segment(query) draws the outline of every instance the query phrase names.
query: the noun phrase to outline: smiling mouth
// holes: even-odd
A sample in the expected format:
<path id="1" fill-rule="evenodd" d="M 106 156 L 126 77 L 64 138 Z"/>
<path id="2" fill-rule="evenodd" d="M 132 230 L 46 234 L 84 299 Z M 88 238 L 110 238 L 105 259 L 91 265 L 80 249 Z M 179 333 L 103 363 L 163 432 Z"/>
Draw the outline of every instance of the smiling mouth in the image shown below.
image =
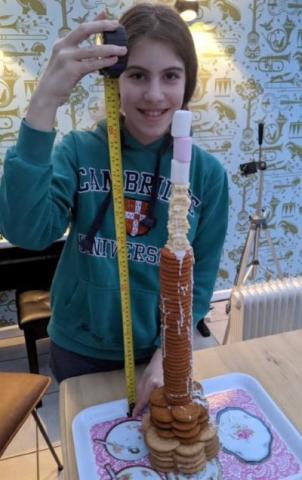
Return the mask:
<path id="1" fill-rule="evenodd" d="M 150 110 L 138 109 L 140 113 L 144 115 L 144 116 L 149 118 L 153 118 L 155 119 L 160 117 L 168 111 L 168 109 L 154 110 Z"/>

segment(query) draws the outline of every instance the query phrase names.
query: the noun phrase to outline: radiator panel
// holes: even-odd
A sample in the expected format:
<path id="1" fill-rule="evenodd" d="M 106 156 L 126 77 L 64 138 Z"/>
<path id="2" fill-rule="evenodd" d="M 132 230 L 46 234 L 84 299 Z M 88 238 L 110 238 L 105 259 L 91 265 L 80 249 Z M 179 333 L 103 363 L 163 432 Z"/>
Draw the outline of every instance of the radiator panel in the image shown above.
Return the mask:
<path id="1" fill-rule="evenodd" d="M 248 285 L 235 286 L 232 291 L 231 297 L 230 320 L 230 327 L 227 343 L 279 333 L 296 329 L 302 328 L 302 276 L 286 278 Z"/>

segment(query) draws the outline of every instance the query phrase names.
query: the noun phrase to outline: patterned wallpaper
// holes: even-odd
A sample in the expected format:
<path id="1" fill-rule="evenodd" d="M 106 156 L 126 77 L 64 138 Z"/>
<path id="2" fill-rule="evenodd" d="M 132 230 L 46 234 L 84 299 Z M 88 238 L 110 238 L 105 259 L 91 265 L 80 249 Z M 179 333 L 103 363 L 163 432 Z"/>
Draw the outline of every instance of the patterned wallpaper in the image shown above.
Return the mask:
<path id="1" fill-rule="evenodd" d="M 301 185 L 302 155 L 302 0 L 200 0 L 199 15 L 191 26 L 198 51 L 200 65 L 198 86 L 191 105 L 194 115 L 194 137 L 202 147 L 216 155 L 228 171 L 230 183 L 230 213 L 229 228 L 218 278 L 216 289 L 228 288 L 233 284 L 237 264 L 250 227 L 249 216 L 256 212 L 260 174 L 241 175 L 240 164 L 259 161 L 258 124 L 264 122 L 264 138 L 262 148 L 262 158 L 268 165 L 263 174 L 263 202 L 268 228 L 284 274 L 295 276 L 302 273 L 302 244 L 301 239 L 302 189 Z M 118 0 L 0 0 L 0 169 L 7 148 L 14 143 L 21 119 L 24 115 L 31 95 L 44 68 L 50 53 L 52 44 L 57 37 L 64 35 L 81 22 L 93 18 L 100 10 L 105 9 L 109 17 L 118 17 L 133 2 Z M 104 113 L 102 79 L 97 75 L 90 75 L 75 88 L 68 103 L 60 108 L 57 125 L 60 136 L 72 128 L 85 129 L 93 128 Z M 275 275 L 275 264 L 270 246 L 260 231 L 259 250 L 260 267 L 257 278 L 267 278 L 267 268 Z"/>

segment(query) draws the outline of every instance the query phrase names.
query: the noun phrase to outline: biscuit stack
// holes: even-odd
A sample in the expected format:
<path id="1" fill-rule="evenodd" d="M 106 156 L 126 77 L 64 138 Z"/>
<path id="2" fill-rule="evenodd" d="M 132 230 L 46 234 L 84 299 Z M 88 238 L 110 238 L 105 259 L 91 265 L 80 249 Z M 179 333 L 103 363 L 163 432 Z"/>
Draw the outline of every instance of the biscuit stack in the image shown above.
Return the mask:
<path id="1" fill-rule="evenodd" d="M 149 400 L 150 411 L 143 421 L 143 429 L 145 433 L 145 439 L 150 451 L 150 463 L 155 469 L 165 473 L 178 472 L 185 474 L 193 474 L 203 469 L 208 461 L 215 457 L 219 450 L 219 442 L 216 429 L 209 421 L 208 407 L 200 383 L 192 381 L 192 279 L 193 257 L 192 250 L 188 249 L 182 258 L 179 258 L 165 246 L 161 253 L 160 271 L 161 289 L 161 318 L 164 385 L 153 390 Z"/>
<path id="2" fill-rule="evenodd" d="M 184 474 L 193 474 L 200 471 L 206 467 L 207 462 L 215 457 L 219 450 L 219 442 L 217 436 L 216 429 L 213 425 L 209 424 L 200 431 L 199 440 L 192 443 L 188 443 L 189 439 L 182 439 L 187 440 L 187 444 L 175 437 L 169 438 L 165 438 L 159 435 L 159 431 L 154 425 L 150 413 L 143 418 L 143 429 L 145 433 L 145 439 L 150 451 L 149 456 L 150 462 L 153 468 L 164 473 L 177 472 Z M 183 422 L 183 426 L 186 426 L 186 422 Z"/>
<path id="3" fill-rule="evenodd" d="M 203 394 L 201 384 L 192 380 L 192 307 L 193 285 L 193 267 L 194 261 L 193 252 L 187 238 L 189 226 L 187 219 L 188 209 L 190 202 L 188 194 L 188 185 L 180 184 L 173 184 L 169 208 L 168 241 L 165 247 L 161 250 L 160 267 L 160 284 L 161 300 L 160 304 L 163 362 L 164 385 L 153 390 L 149 401 L 150 413 L 143 418 L 143 428 L 145 439 L 150 451 L 150 461 L 153 468 L 162 472 L 179 472 L 185 474 L 193 474 L 203 469 L 208 461 L 214 458 L 219 452 L 219 441 L 216 429 L 209 421 L 208 406 Z M 176 178 L 182 177 L 177 173 Z"/>
<path id="4" fill-rule="evenodd" d="M 161 299 L 160 308 L 161 316 L 163 356 L 164 388 L 166 398 L 171 405 L 180 405 L 187 404 L 191 401 L 192 379 L 192 330 L 191 326 L 192 322 L 192 285 L 193 253 L 191 248 L 187 250 L 183 258 L 177 258 L 175 254 L 165 247 L 161 250 L 160 271 Z"/>

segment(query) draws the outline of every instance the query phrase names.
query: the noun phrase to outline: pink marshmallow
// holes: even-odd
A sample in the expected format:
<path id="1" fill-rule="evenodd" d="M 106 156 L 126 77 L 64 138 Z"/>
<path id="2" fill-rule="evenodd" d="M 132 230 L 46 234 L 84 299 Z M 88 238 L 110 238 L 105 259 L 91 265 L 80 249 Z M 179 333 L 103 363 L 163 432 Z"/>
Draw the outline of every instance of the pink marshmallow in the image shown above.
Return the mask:
<path id="1" fill-rule="evenodd" d="M 192 137 L 174 137 L 173 142 L 173 158 L 179 162 L 184 163 L 188 163 L 191 161 L 192 141 Z"/>

